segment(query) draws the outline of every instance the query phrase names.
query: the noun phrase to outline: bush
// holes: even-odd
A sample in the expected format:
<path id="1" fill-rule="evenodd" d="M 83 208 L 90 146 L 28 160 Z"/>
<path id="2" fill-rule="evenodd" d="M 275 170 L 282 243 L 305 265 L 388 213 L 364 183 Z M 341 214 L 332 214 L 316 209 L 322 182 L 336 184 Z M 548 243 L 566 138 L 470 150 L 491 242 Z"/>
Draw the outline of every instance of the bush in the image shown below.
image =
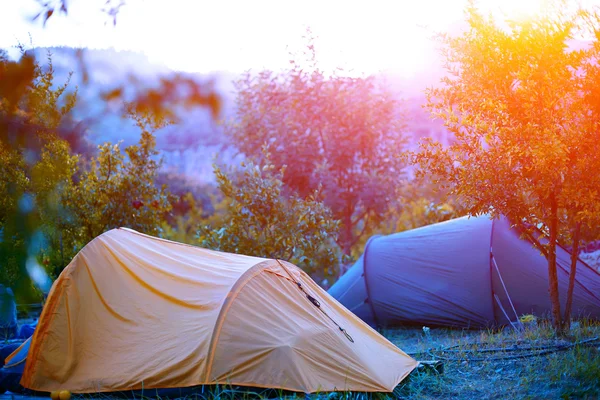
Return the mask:
<path id="1" fill-rule="evenodd" d="M 268 160 L 262 168 L 251 162 L 247 164 L 242 163 L 242 168 L 228 175 L 215 165 L 215 173 L 219 187 L 228 202 L 221 222 L 200 226 L 199 239 L 202 246 L 217 250 L 268 258 L 282 259 L 294 263 L 318 280 L 329 278 L 335 274 L 340 261 L 340 251 L 335 242 L 340 222 L 333 220 L 330 210 L 322 202 L 317 191 L 305 198 L 284 194 L 282 178 L 286 168 L 276 169 Z M 264 150 L 267 160 L 270 155 Z"/>

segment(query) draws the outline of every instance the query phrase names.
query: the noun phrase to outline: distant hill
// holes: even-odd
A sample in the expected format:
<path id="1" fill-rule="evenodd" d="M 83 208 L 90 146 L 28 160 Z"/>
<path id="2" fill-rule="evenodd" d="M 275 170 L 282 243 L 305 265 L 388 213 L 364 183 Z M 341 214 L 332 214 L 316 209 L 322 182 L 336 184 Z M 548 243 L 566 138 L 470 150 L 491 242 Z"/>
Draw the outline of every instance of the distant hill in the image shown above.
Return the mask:
<path id="1" fill-rule="evenodd" d="M 77 49 L 66 47 L 51 47 L 31 50 L 44 66 L 49 51 L 52 55 L 53 67 L 55 71 L 55 85 L 63 84 L 72 71 L 70 89 L 78 89 L 78 102 L 74 112 L 76 118 L 85 121 L 87 137 L 93 144 L 122 141 L 124 146 L 135 143 L 139 137 L 139 131 L 132 122 L 122 117 L 122 108 L 107 105 L 101 98 L 101 94 L 124 84 L 132 94 L 136 89 L 128 79 L 133 75 L 143 86 L 152 86 L 157 84 L 161 77 L 169 77 L 174 72 L 163 65 L 150 62 L 145 55 L 139 53 L 106 49 L 84 49 L 78 59 Z M 212 180 L 212 154 L 223 147 L 225 140 L 220 128 L 211 117 L 210 112 L 199 108 L 179 115 L 181 119 L 180 123 L 165 128 L 157 132 L 157 146 L 163 155 L 166 167 L 202 181 Z M 222 73 L 215 76 L 183 74 L 191 77 L 199 83 L 213 81 L 223 100 L 223 117 L 230 116 L 233 109 L 232 80 L 236 77 Z M 81 66 L 85 67 L 88 79 L 84 84 L 84 74 Z"/>
<path id="2" fill-rule="evenodd" d="M 79 59 L 77 49 L 66 47 L 32 49 L 43 65 L 49 50 L 52 56 L 56 84 L 62 84 L 72 71 L 71 88 L 78 88 L 79 101 L 75 111 L 76 118 L 86 121 L 87 138 L 94 144 L 122 141 L 124 145 L 135 143 L 139 136 L 139 131 L 130 121 L 123 119 L 118 108 L 106 108 L 106 102 L 101 100 L 101 94 L 117 86 L 126 84 L 128 89 L 134 90 L 128 79 L 133 75 L 143 85 L 151 86 L 157 84 L 160 78 L 172 75 L 173 71 L 163 65 L 151 62 L 143 54 L 132 52 L 107 49 L 84 49 Z M 198 109 L 180 114 L 182 123 L 157 131 L 157 146 L 164 158 L 165 168 L 201 182 L 213 181 L 212 166 L 214 152 L 220 151 L 225 162 L 233 160 L 235 150 L 228 147 L 226 138 L 207 110 Z M 447 140 L 447 132 L 440 122 L 431 120 L 422 106 L 426 100 L 423 91 L 426 87 L 438 82 L 441 75 L 439 68 L 432 67 L 430 71 L 422 71 L 420 76 L 409 80 L 387 73 L 380 76 L 405 102 L 409 117 L 408 126 L 414 142 L 420 138 L 431 136 L 443 140 Z M 212 80 L 223 101 L 222 118 L 228 118 L 234 114 L 234 92 L 233 81 L 239 77 L 234 74 L 223 72 L 214 75 L 185 74 L 200 83 Z M 83 80 L 83 71 L 79 65 L 85 66 L 88 77 L 87 84 Z"/>

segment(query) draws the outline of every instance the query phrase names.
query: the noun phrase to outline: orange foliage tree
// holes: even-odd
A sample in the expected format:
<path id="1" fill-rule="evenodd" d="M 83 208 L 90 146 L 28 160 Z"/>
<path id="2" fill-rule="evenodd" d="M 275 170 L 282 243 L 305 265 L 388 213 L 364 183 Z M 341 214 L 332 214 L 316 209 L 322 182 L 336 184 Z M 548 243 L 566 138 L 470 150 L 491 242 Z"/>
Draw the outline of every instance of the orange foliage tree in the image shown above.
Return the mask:
<path id="1" fill-rule="evenodd" d="M 559 332 L 568 327 L 570 316 L 570 298 L 563 317 L 558 289 L 556 247 L 560 240 L 573 243 L 574 253 L 568 297 L 572 297 L 580 226 L 592 227 L 598 221 L 597 195 L 600 189 L 598 124 L 597 99 L 597 42 L 591 47 L 579 46 L 576 37 L 589 31 L 590 15 L 583 12 L 566 13 L 554 8 L 526 20 L 504 21 L 482 15 L 471 3 L 466 10 L 467 30 L 456 36 L 440 35 L 447 76 L 439 87 L 428 90 L 428 106 L 432 114 L 443 119 L 448 128 L 455 136 L 455 142 L 446 148 L 430 139 L 422 144 L 421 151 L 412 153 L 413 161 L 421 167 L 419 174 L 427 175 L 462 202 L 471 215 L 488 213 L 495 217 L 503 214 L 519 227 L 547 258 L 553 327 Z"/>

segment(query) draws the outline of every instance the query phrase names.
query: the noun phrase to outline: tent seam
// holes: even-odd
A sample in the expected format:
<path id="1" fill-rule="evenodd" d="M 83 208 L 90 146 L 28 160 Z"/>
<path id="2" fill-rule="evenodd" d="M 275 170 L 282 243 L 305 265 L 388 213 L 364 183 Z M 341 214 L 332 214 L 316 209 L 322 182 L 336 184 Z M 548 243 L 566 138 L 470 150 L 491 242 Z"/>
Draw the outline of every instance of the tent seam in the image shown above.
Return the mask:
<path id="1" fill-rule="evenodd" d="M 30 339 L 27 339 L 22 343 L 9 355 L 5 358 L 5 366 L 9 365 L 8 364 L 16 355 Z M 25 357 L 25 361 L 26 359 L 28 357 Z"/>
<path id="2" fill-rule="evenodd" d="M 490 235 L 489 254 L 489 268 L 490 284 L 491 306 L 493 318 L 496 325 L 498 325 L 498 321 L 496 313 L 496 308 L 494 302 L 494 294 L 493 276 L 492 269 L 493 247 L 493 243 L 494 231 L 495 219 L 492 219 L 491 224 Z"/>
<path id="3" fill-rule="evenodd" d="M 243 288 L 255 277 L 262 273 L 268 265 L 275 261 L 268 259 L 254 265 L 242 274 L 237 280 L 229 291 L 219 311 L 219 313 L 215 322 L 207 356 L 206 372 L 204 381 L 208 384 L 210 382 L 210 375 L 212 371 L 216 347 L 218 343 L 222 326 L 229 310 L 234 301 Z"/>
<path id="4" fill-rule="evenodd" d="M 39 319 L 40 323 L 32 336 L 30 346 L 26 360 L 29 361 L 30 359 L 37 360 L 40 351 L 45 339 L 48 335 L 48 328 L 53 321 L 56 315 L 55 311 L 59 304 L 59 300 L 65 289 L 65 287 L 70 281 L 69 270 L 67 266 L 63 272 L 65 275 L 58 283 L 57 287 L 58 293 L 54 292 L 52 294 L 52 302 L 49 304 L 47 303 Z M 36 363 L 32 363 L 26 362 L 20 384 L 26 388 L 31 387 L 31 379 L 35 372 Z M 44 318 L 45 314 L 48 314 L 49 318 Z M 31 353 L 31 358 L 29 353 Z"/>
<path id="5" fill-rule="evenodd" d="M 216 254 L 230 254 L 222 251 L 213 250 L 198 246 L 186 243 L 178 242 L 171 240 L 155 236 L 145 234 L 137 231 L 130 228 L 124 227 L 120 227 L 112 230 L 116 231 L 120 230 L 154 240 L 159 241 L 170 244 L 182 246 L 204 251 Z M 254 259 L 258 261 L 254 266 L 264 262 L 271 261 L 271 259 L 266 259 L 259 257 L 251 256 L 240 254 L 236 254 L 236 256 L 242 257 L 250 259 Z M 103 234 L 110 232 L 109 230 Z"/>

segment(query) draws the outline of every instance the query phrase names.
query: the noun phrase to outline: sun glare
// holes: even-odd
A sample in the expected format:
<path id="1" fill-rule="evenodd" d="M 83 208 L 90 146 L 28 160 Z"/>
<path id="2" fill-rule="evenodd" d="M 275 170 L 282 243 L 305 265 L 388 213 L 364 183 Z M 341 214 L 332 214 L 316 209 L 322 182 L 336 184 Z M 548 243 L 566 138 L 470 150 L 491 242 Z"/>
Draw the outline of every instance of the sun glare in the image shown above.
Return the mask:
<path id="1" fill-rule="evenodd" d="M 503 18 L 521 20 L 530 18 L 541 13 L 547 5 L 548 1 L 546 0 L 486 0 L 481 2 L 482 7 L 498 17 Z"/>
<path id="2" fill-rule="evenodd" d="M 445 28 L 455 19 L 460 18 L 463 2 L 433 0 L 422 3 L 375 1 L 367 8 L 336 1 L 323 3 L 315 0 L 307 0 L 304 6 L 290 13 L 284 3 L 273 1 L 260 1 L 260 6 L 271 10 L 274 15 L 282 15 L 280 19 L 270 17 L 257 12 L 249 3 L 239 2 L 232 8 L 235 12 L 218 21 L 209 19 L 202 24 L 197 24 L 197 15 L 226 15 L 225 7 L 214 3 L 182 3 L 183 0 L 174 0 L 173 6 L 187 11 L 177 16 L 166 15 L 162 8 L 149 6 L 144 9 L 144 23 L 137 21 L 138 17 L 133 11 L 123 9 L 123 26 L 129 27 L 129 32 L 124 32 L 120 37 L 134 38 L 152 59 L 163 62 L 172 68 L 198 72 L 204 68 L 227 70 L 237 69 L 286 68 L 289 64 L 288 51 L 302 51 L 304 43 L 302 37 L 308 25 L 318 37 L 317 43 L 320 66 L 328 72 L 340 67 L 351 74 L 374 73 L 381 71 L 392 71 L 406 77 L 411 77 L 427 69 L 432 62 L 431 56 L 435 51 L 429 36 Z M 189 43 L 169 40 L 173 37 L 194 37 L 194 51 L 189 52 Z M 159 30 L 147 27 L 160 24 L 164 28 Z M 145 34 L 134 34 L 134 30 Z M 319 14 L 313 11 L 318 8 Z"/>
<path id="3" fill-rule="evenodd" d="M 421 2 L 391 2 L 387 0 L 374 0 L 366 7 L 337 0 L 325 2 L 307 0 L 291 13 L 287 3 L 275 0 L 258 0 L 250 3 L 239 0 L 225 2 L 191 2 L 187 0 L 171 0 L 167 8 L 162 1 L 128 0 L 119 15 L 119 24 L 115 27 L 104 25 L 104 20 L 90 10 L 97 10 L 85 2 L 73 2 L 70 19 L 57 18 L 44 28 L 15 24 L 0 15 L 0 45 L 9 47 L 17 40 L 27 43 L 30 32 L 38 46 L 58 45 L 95 48 L 112 47 L 118 50 L 131 50 L 145 53 L 152 62 L 158 62 L 174 69 L 195 72 L 225 71 L 238 72 L 246 70 L 267 68 L 276 70 L 289 66 L 288 50 L 302 50 L 304 29 L 309 25 L 318 37 L 319 60 L 323 69 L 330 71 L 341 66 L 359 73 L 394 72 L 409 78 L 427 73 L 436 62 L 437 52 L 431 37 L 436 33 L 457 29 L 461 22 L 466 0 L 425 0 Z M 476 0 L 476 6 L 501 18 L 518 19 L 531 17 L 542 10 L 548 0 Z M 36 0 L 22 0 L 24 7 L 30 14 L 36 7 Z M 26 12 L 12 4 L 12 14 L 18 15 Z M 103 0 L 94 0 L 95 5 Z"/>

